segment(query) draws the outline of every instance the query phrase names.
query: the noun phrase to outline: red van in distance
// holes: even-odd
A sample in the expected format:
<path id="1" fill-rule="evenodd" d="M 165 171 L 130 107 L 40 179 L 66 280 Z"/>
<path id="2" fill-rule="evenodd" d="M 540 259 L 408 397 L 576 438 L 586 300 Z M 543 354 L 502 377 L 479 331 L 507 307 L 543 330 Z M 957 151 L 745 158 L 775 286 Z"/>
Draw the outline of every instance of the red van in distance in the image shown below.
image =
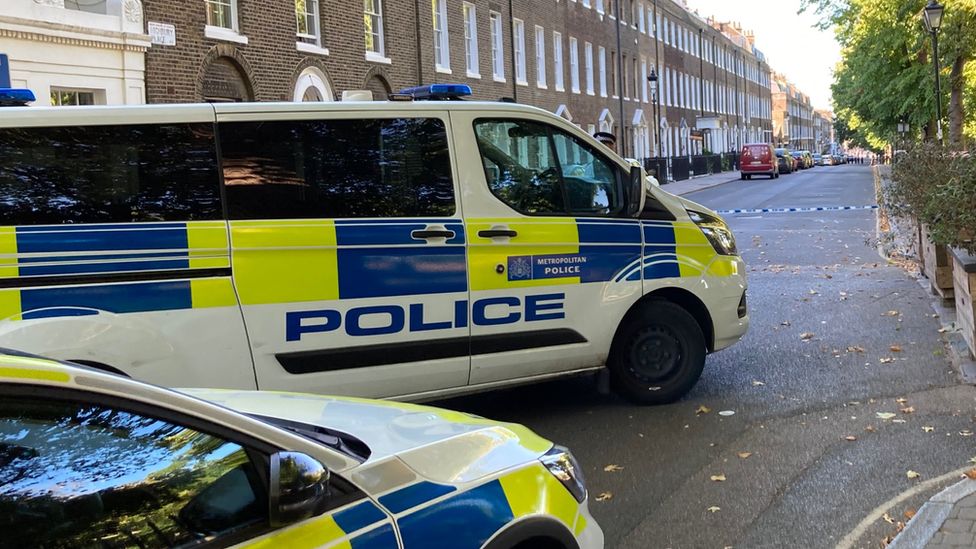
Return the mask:
<path id="1" fill-rule="evenodd" d="M 779 170 L 774 148 L 771 144 L 765 143 L 753 143 L 743 145 L 740 157 L 740 179 L 751 179 L 753 175 L 765 175 L 772 179 L 779 177 Z"/>

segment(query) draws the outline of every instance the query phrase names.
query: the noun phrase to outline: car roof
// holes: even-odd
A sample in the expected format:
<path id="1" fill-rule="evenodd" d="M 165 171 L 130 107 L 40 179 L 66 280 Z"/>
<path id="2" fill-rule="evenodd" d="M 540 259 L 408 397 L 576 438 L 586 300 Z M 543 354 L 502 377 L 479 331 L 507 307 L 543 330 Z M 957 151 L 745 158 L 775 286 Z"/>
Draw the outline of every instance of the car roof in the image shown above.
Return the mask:
<path id="1" fill-rule="evenodd" d="M 543 114 L 549 117 L 561 118 L 546 110 L 529 105 L 505 102 L 463 101 L 339 101 L 335 102 L 263 102 L 135 105 L 46 107 L 6 107 L 0 120 L 0 127 L 36 127 L 70 125 L 144 124 L 163 123 L 211 123 L 220 115 L 256 114 L 267 115 L 293 115 L 305 113 L 345 113 L 354 112 L 372 116 L 406 116 L 448 111 L 483 112 L 490 116 L 517 113 Z"/>

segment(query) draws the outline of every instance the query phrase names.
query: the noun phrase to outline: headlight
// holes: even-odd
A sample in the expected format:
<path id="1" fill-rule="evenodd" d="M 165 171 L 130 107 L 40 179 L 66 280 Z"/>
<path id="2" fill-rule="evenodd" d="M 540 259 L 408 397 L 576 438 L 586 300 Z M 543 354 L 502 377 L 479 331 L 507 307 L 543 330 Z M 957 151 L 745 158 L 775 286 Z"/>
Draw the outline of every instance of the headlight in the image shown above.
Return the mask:
<path id="1" fill-rule="evenodd" d="M 697 211 L 688 210 L 689 217 L 697 224 L 718 254 L 723 255 L 737 255 L 737 250 L 734 236 L 731 230 L 723 220 L 717 217 Z"/>
<path id="2" fill-rule="evenodd" d="M 582 503 L 586 498 L 585 482 L 582 470 L 578 463 L 568 449 L 557 445 L 539 459 L 553 475 L 562 483 L 578 502 Z"/>

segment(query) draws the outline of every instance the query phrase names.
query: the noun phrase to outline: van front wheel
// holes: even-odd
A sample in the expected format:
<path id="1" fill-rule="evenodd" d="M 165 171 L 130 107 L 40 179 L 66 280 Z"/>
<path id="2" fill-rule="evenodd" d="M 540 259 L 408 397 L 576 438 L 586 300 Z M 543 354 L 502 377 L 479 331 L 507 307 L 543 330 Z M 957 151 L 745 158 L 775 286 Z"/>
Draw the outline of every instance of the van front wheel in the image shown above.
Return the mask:
<path id="1" fill-rule="evenodd" d="M 620 395 L 636 403 L 648 405 L 670 403 L 685 395 L 697 382 L 703 370 L 706 353 L 706 346 L 703 333 L 697 321 L 683 308 L 668 301 L 651 301 L 632 314 L 627 322 L 616 335 L 608 362 L 613 388 Z"/>

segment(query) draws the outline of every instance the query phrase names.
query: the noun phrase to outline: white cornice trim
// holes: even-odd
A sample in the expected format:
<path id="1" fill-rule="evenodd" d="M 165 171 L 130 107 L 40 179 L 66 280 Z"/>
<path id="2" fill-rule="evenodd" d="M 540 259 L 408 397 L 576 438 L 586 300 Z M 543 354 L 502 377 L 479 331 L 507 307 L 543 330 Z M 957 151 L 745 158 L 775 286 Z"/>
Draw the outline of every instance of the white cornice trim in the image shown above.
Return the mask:
<path id="1" fill-rule="evenodd" d="M 151 46 L 149 34 L 110 31 L 39 21 L 33 21 L 5 16 L 0 16 L 0 37 L 103 49 L 112 49 L 130 51 L 143 52 Z"/>

